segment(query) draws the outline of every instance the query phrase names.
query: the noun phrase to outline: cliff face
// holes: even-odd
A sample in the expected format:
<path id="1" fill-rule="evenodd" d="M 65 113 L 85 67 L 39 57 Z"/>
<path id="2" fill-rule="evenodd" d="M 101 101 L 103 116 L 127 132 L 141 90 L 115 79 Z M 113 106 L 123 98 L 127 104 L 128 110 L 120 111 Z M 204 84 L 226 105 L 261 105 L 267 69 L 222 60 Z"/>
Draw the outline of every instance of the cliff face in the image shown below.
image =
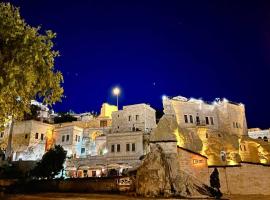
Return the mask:
<path id="1" fill-rule="evenodd" d="M 180 170 L 179 161 L 178 163 L 177 153 L 165 153 L 162 149 L 158 144 L 151 144 L 151 151 L 145 158 L 142 165 L 138 168 L 137 172 L 136 181 L 136 190 L 137 194 L 148 197 L 154 197 L 163 196 L 167 197 L 170 196 L 193 197 L 202 197 L 211 196 L 207 189 L 208 187 L 195 178 Z"/>

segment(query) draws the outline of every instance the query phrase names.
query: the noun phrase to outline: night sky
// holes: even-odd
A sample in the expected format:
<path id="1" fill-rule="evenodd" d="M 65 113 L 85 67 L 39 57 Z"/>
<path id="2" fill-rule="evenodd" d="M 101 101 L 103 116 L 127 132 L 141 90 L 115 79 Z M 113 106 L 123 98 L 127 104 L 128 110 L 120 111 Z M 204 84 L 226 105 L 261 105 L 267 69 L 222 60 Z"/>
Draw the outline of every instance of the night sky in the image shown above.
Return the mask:
<path id="1" fill-rule="evenodd" d="M 56 48 L 60 51 L 61 57 L 57 58 L 56 68 L 62 71 L 65 79 L 64 86 L 66 98 L 53 108 L 57 111 L 67 111 L 71 109 L 76 112 L 99 111 L 102 102 L 116 103 L 111 93 L 112 86 L 119 85 L 122 89 L 120 100 L 120 106 L 125 105 L 145 102 L 157 109 L 162 109 L 161 95 L 165 94 L 169 96 L 182 96 L 200 98 L 207 101 L 211 101 L 218 97 L 225 97 L 231 101 L 244 103 L 246 107 L 248 126 L 266 128 L 270 127 L 270 100 L 269 88 L 270 66 L 270 2 L 244 1 L 156 1 L 108 1 L 104 1 L 30 0 L 13 0 L 13 4 L 20 7 L 22 16 L 30 25 L 35 26 L 41 25 L 43 30 L 50 29 L 57 33 Z"/>

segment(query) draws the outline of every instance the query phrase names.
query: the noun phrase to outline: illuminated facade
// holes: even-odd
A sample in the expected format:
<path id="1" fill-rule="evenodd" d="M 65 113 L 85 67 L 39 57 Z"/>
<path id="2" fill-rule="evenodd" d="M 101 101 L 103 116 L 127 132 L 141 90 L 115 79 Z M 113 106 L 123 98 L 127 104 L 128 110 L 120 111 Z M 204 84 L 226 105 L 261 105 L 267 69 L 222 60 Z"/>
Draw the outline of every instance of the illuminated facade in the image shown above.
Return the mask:
<path id="1" fill-rule="evenodd" d="M 252 129 L 248 129 L 248 135 L 250 138 L 264 140 L 262 141 L 270 142 L 270 129 L 268 129 L 262 130 L 258 128 L 254 128 Z"/>
<path id="2" fill-rule="evenodd" d="M 270 164 L 270 159 L 269 155 L 270 149 L 269 145 L 263 141 L 255 140 L 248 137 L 247 126 L 245 112 L 245 108 L 243 104 L 232 103 L 225 99 L 222 100 L 218 99 L 211 103 L 209 103 L 196 99 L 188 99 L 184 97 L 178 97 L 170 98 L 164 97 L 163 100 L 164 112 L 166 116 L 172 116 L 175 130 L 178 146 L 200 153 L 203 155 L 208 157 L 208 165 L 212 166 L 213 165 L 236 165 L 242 162 L 249 162 Z"/>
<path id="3" fill-rule="evenodd" d="M 37 160 L 41 159 L 44 153 L 46 152 L 47 138 L 49 138 L 55 126 L 49 124 L 43 123 L 39 121 L 30 120 L 28 121 L 16 122 L 13 127 L 12 142 L 12 154 L 13 154 L 12 158 L 14 161 L 19 160 Z M 9 126 L 5 131 L 1 133 L 0 138 L 0 144 L 2 149 L 6 149 L 8 141 Z"/>

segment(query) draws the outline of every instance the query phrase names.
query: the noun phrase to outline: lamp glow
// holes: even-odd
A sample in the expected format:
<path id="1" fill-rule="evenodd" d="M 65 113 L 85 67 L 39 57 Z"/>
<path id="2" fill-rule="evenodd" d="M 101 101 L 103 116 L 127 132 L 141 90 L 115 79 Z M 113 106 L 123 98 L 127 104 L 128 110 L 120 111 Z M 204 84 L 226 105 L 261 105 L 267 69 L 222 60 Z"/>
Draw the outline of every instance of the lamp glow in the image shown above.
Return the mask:
<path id="1" fill-rule="evenodd" d="M 120 88 L 116 87 L 113 89 L 113 93 L 115 96 L 119 96 L 120 92 Z"/>
<path id="2" fill-rule="evenodd" d="M 118 96 L 119 96 L 121 91 L 119 87 L 115 87 L 115 89 L 114 87 L 112 92 L 115 97 L 116 95 L 117 101 L 117 110 L 118 108 Z"/>

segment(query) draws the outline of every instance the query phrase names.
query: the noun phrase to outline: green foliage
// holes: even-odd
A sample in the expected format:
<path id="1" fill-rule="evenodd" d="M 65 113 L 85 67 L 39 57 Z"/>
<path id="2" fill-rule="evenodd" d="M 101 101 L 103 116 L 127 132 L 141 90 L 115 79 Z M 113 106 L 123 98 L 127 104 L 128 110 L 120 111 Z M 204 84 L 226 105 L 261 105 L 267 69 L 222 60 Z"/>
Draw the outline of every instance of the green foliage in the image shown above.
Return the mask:
<path id="1" fill-rule="evenodd" d="M 51 31 L 46 31 L 45 34 L 40 33 L 40 27 L 32 27 L 23 20 L 20 15 L 19 9 L 13 6 L 9 3 L 0 3 L 0 125 L 6 122 L 8 117 L 11 116 L 15 119 L 19 120 L 23 118 L 25 112 L 30 112 L 30 101 L 39 98 L 45 103 L 49 105 L 61 100 L 63 89 L 61 85 L 63 78 L 62 74 L 54 69 L 54 59 L 60 55 L 58 51 L 53 50 L 54 45 L 52 40 L 56 37 L 56 34 Z"/>
<path id="2" fill-rule="evenodd" d="M 222 196 L 222 194 L 220 190 L 220 186 L 219 173 L 216 167 L 212 173 L 211 172 L 210 179 L 210 186 L 214 189 L 211 192 L 214 197 L 218 199 Z"/>
<path id="3" fill-rule="evenodd" d="M 54 118 L 54 123 L 61 123 L 68 122 L 77 121 L 77 118 L 74 117 L 68 113 L 60 113 L 60 115 Z"/>
<path id="4" fill-rule="evenodd" d="M 23 120 L 34 120 L 32 119 L 37 120 L 38 118 L 39 111 L 42 109 L 38 106 L 36 105 L 30 105 L 30 112 L 25 112 L 24 115 Z"/>
<path id="5" fill-rule="evenodd" d="M 46 178 L 51 179 L 55 177 L 57 175 L 64 169 L 63 165 L 65 161 L 66 157 L 66 152 L 61 145 L 57 145 L 56 146 L 48 151 L 43 155 L 42 160 L 37 163 L 36 167 L 32 170 L 30 174 L 32 177 L 41 178 Z"/>

